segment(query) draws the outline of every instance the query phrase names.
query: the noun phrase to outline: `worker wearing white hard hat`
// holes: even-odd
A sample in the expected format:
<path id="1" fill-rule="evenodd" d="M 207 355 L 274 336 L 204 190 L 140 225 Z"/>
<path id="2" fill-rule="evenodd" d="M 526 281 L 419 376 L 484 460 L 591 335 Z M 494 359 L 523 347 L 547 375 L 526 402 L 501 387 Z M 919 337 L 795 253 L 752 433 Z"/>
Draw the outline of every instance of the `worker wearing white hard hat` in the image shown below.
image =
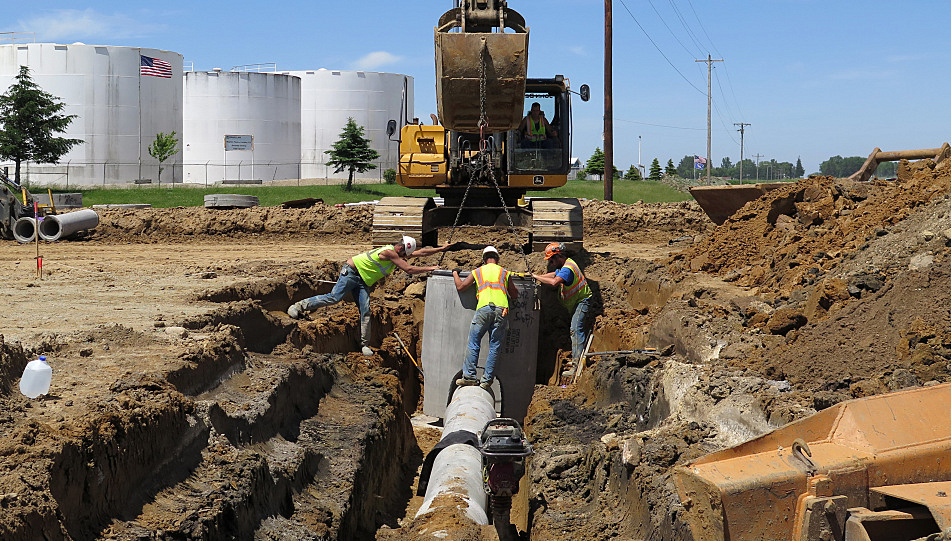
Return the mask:
<path id="1" fill-rule="evenodd" d="M 478 304 L 470 326 L 467 352 L 463 365 L 462 377 L 456 380 L 456 385 L 480 385 L 485 389 L 489 389 L 494 379 L 495 366 L 503 345 L 507 329 L 507 317 L 509 309 L 509 299 L 517 299 L 518 291 L 510 277 L 512 273 L 499 265 L 500 259 L 498 250 L 492 246 L 487 246 L 483 251 L 483 264 L 464 279 L 459 276 L 458 269 L 452 272 L 457 291 L 463 291 L 476 284 Z M 480 352 L 480 344 L 483 336 L 489 332 L 489 350 L 481 380 L 477 376 L 477 363 Z"/>
<path id="2" fill-rule="evenodd" d="M 411 257 L 423 257 L 444 251 L 449 248 L 449 244 L 438 247 L 430 247 L 418 248 L 416 240 L 408 236 L 403 236 L 395 244 L 375 248 L 350 258 L 342 265 L 338 279 L 330 293 L 313 296 L 292 304 L 287 311 L 288 315 L 295 319 L 300 319 L 307 313 L 323 307 L 341 302 L 347 293 L 351 293 L 359 308 L 361 327 L 361 350 L 364 355 L 373 355 L 368 343 L 370 335 L 370 318 L 369 291 L 378 282 L 398 269 L 413 275 L 420 274 L 438 269 L 438 266 L 415 266 L 408 263 L 404 258 Z"/>

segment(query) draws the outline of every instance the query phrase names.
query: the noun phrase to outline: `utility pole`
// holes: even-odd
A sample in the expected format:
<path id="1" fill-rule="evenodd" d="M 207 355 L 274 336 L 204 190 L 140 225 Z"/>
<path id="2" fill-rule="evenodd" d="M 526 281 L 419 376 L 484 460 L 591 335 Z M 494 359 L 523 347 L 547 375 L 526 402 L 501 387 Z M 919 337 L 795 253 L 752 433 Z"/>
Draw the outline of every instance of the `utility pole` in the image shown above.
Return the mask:
<path id="1" fill-rule="evenodd" d="M 605 148 L 604 199 L 608 201 L 613 201 L 613 175 L 614 171 L 613 152 L 613 38 L 612 27 L 613 23 L 612 0 L 605 0 L 605 29 L 604 80 L 604 126 Z"/>
<path id="2" fill-rule="evenodd" d="M 743 170 L 744 148 L 744 141 L 745 127 L 752 125 L 749 123 L 744 123 L 734 123 L 735 126 L 740 126 L 739 131 L 741 135 L 741 150 L 739 170 L 740 184 L 744 183 L 743 182 Z"/>
<path id="3" fill-rule="evenodd" d="M 759 179 L 760 181 L 758 171 L 759 163 L 759 159 L 764 156 L 760 154 L 754 154 L 756 155 L 752 155 L 756 158 L 756 179 L 758 183 Z"/>
<path id="4" fill-rule="evenodd" d="M 704 60 L 695 60 L 695 62 L 704 62 L 708 64 L 708 89 L 707 136 L 707 151 L 706 156 L 707 160 L 706 169 L 706 173 L 708 184 L 711 179 L 712 162 L 711 158 L 712 124 L 712 68 L 713 62 L 721 62 L 725 60 L 721 59 L 713 59 L 708 53 L 708 59 Z"/>

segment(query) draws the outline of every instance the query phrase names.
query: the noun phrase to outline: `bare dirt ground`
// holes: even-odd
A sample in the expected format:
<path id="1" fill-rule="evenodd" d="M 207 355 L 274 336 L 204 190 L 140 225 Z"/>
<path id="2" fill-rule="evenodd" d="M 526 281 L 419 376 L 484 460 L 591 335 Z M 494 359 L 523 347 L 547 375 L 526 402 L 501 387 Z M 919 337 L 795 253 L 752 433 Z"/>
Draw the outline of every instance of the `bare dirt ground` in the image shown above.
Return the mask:
<path id="1" fill-rule="evenodd" d="M 343 260 L 368 247 L 372 209 L 320 207 L 308 209 L 259 208 L 229 211 L 186 209 L 102 211 L 100 227 L 82 239 L 41 245 L 46 276 L 35 278 L 34 246 L 0 243 L 0 262 L 5 278 L 0 355 L 0 539 L 429 539 L 444 530 L 454 539 L 493 539 L 494 529 L 473 527 L 453 513 L 413 519 L 421 500 L 413 495 L 422 457 L 439 440 L 438 428 L 410 421 L 425 390 L 415 368 L 392 334 L 397 333 L 419 359 L 425 279 L 396 274 L 372 293 L 374 357 L 355 355 L 358 333 L 355 305 L 346 302 L 298 323 L 283 312 L 295 300 L 329 289 Z M 690 539 L 669 477 L 672 466 L 745 440 L 846 399 L 950 379 L 951 171 L 926 161 L 901 165 L 898 181 L 861 183 L 814 177 L 771 192 L 716 229 L 694 204 L 623 205 L 596 201 L 585 203 L 585 249 L 577 258 L 594 286 L 599 306 L 591 350 L 599 352 L 657 347 L 660 355 L 634 353 L 593 356 L 576 385 L 561 386 L 556 367 L 569 349 L 568 316 L 545 290 L 535 396 L 524 426 L 536 450 L 513 510 L 514 521 L 534 539 Z M 31 401 L 15 390 L 23 366 L 38 354 L 48 355 L 54 371 L 51 393 Z M 511 269 L 524 271 L 516 240 L 505 232 L 466 227 L 452 240 L 496 244 Z M 477 265 L 480 252 L 469 249 L 426 258 L 422 263 L 452 268 Z M 542 271 L 542 254 L 530 254 L 527 264 Z"/>

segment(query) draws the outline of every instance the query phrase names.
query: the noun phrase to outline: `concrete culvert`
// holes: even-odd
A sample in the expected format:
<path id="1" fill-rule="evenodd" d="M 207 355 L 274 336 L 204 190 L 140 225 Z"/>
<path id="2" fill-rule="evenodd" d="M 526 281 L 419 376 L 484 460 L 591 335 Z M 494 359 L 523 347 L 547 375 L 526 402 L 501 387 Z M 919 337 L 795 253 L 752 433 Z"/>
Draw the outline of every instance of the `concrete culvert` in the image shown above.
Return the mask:
<path id="1" fill-rule="evenodd" d="M 88 230 L 96 227 L 99 223 L 99 217 L 97 212 L 91 209 L 84 209 L 64 214 L 48 216 L 40 220 L 39 233 L 41 238 L 48 241 L 54 241 L 62 239 L 84 230 Z"/>
<path id="2" fill-rule="evenodd" d="M 15 223 L 13 229 L 14 238 L 20 243 L 27 243 L 35 240 L 36 230 L 35 223 L 35 219 L 30 217 L 21 217 Z"/>

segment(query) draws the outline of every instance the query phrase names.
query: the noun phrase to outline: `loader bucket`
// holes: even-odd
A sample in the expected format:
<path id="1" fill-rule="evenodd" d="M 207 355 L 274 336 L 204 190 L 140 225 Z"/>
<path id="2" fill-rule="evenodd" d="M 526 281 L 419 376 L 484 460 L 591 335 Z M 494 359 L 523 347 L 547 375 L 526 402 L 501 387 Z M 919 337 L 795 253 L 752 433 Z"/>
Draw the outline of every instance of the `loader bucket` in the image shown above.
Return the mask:
<path id="1" fill-rule="evenodd" d="M 436 92 L 438 116 L 443 126 L 450 130 L 474 134 L 480 133 L 479 122 L 482 110 L 482 67 L 485 63 L 485 111 L 487 119 L 486 133 L 497 133 L 516 129 L 524 115 L 524 100 L 528 55 L 528 32 L 520 33 L 456 33 L 442 32 L 437 29 L 435 33 L 436 63 Z"/>
<path id="2" fill-rule="evenodd" d="M 715 224 L 720 225 L 747 203 L 757 199 L 769 191 L 789 184 L 788 183 L 776 182 L 778 183 L 768 183 L 733 185 L 697 186 L 689 188 L 690 193 L 708 216 Z"/>
<path id="3" fill-rule="evenodd" d="M 868 537 L 843 535 L 847 518 L 853 530 L 860 527 L 859 523 L 885 519 L 907 519 L 904 527 L 929 523 L 935 528 L 951 527 L 951 506 L 943 502 L 947 497 L 930 498 L 951 479 L 951 423 L 947 422 L 951 401 L 951 384 L 942 384 L 844 402 L 730 449 L 708 455 L 675 470 L 673 477 L 685 509 L 684 517 L 695 539 L 724 541 L 785 540 L 803 541 L 868 539 Z"/>

